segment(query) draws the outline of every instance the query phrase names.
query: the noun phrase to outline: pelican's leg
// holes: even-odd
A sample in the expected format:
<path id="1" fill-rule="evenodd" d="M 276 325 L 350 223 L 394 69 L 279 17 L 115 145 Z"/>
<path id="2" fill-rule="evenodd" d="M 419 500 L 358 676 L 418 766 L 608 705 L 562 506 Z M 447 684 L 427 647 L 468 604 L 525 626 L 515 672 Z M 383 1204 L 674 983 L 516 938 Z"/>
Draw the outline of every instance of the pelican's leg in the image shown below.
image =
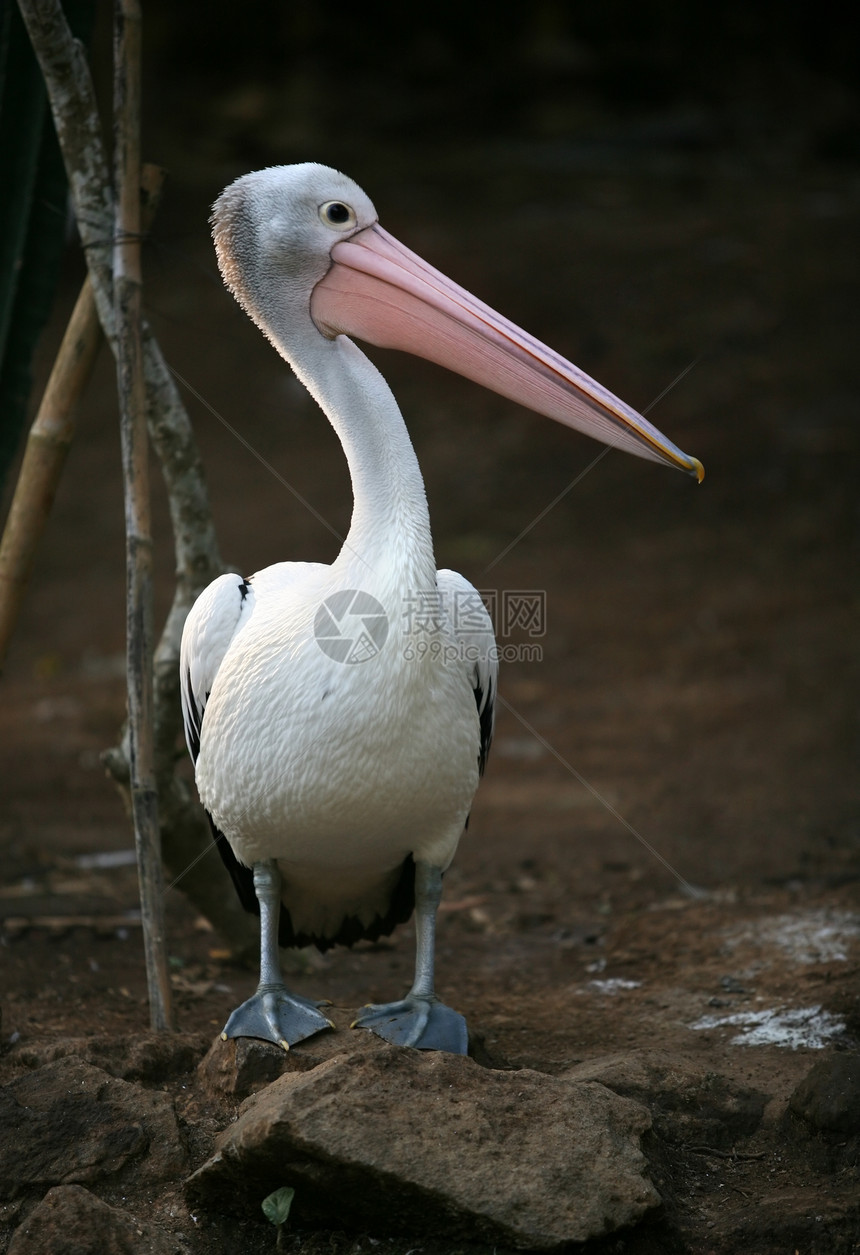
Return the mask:
<path id="1" fill-rule="evenodd" d="M 253 1037 L 274 1042 L 285 1049 L 322 1030 L 335 1027 L 318 1009 L 314 1002 L 290 993 L 283 981 L 278 950 L 278 932 L 280 909 L 280 874 L 275 860 L 265 860 L 253 865 L 254 886 L 260 907 L 260 926 L 261 946 L 260 981 L 256 993 L 232 1012 L 222 1033 L 222 1039 L 234 1037 Z"/>
<path id="2" fill-rule="evenodd" d="M 416 950 L 415 979 L 407 998 L 388 1004 L 372 1004 L 364 1008 L 351 1026 L 367 1028 L 392 1043 L 422 1049 L 436 1049 L 458 1054 L 467 1054 L 468 1036 L 465 1018 L 439 1001 L 434 993 L 434 973 L 436 916 L 442 893 L 442 874 L 439 868 L 416 860 L 415 889 Z"/>

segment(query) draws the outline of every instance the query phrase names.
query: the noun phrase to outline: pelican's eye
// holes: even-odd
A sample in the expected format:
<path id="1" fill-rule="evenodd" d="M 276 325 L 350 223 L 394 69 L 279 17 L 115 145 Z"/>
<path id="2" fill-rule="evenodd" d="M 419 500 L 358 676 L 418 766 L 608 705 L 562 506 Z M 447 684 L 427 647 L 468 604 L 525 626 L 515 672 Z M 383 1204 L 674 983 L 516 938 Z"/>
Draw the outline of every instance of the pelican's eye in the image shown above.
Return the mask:
<path id="1" fill-rule="evenodd" d="M 339 201 L 329 201 L 320 206 L 319 213 L 321 220 L 327 225 L 339 230 L 345 230 L 354 227 L 357 222 L 356 214 L 351 207 Z"/>

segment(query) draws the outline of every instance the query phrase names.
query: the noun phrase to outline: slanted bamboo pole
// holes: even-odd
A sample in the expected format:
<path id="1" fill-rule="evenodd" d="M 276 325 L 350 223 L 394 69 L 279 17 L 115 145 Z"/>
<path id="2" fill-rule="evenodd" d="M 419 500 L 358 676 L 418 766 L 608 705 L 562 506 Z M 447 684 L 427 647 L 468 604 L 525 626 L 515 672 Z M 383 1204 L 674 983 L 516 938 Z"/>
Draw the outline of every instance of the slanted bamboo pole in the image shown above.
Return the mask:
<path id="1" fill-rule="evenodd" d="M 74 431 L 74 409 L 94 365 L 101 341 L 101 332 L 91 286 L 87 279 L 82 288 L 66 330 L 36 417 L 29 434 L 21 467 L 0 547 L 0 670 L 3 665 L 18 617 L 39 541 L 44 531 Z"/>
<path id="2" fill-rule="evenodd" d="M 28 437 L 10 509 L 0 544 L 0 667 L 1 671 L 17 622 L 39 544 L 43 536 L 76 427 L 76 411 L 96 361 L 103 338 L 89 276 L 83 284 L 65 332 Z M 141 168 L 142 228 L 148 230 L 156 210 L 165 175 L 163 168 L 148 163 Z"/>

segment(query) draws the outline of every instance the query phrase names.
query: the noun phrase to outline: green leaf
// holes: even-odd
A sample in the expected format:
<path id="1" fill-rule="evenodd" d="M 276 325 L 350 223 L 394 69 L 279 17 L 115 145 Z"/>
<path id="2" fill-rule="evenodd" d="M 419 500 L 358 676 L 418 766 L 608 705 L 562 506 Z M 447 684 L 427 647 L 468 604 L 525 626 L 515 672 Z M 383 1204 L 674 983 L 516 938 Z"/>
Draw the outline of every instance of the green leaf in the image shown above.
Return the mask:
<path id="1" fill-rule="evenodd" d="M 285 1186 L 278 1189 L 265 1198 L 262 1203 L 262 1209 L 266 1217 L 272 1224 L 279 1226 L 285 1223 L 289 1215 L 295 1192 L 294 1188 Z"/>

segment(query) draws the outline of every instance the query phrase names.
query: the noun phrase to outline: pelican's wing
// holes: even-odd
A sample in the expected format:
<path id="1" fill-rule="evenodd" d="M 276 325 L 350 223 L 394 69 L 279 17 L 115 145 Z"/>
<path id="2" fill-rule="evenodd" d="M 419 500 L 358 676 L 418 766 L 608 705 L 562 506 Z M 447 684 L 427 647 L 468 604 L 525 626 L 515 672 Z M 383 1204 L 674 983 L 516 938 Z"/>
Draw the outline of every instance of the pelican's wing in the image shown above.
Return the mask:
<path id="1" fill-rule="evenodd" d="M 480 740 L 478 756 L 479 770 L 483 775 L 493 735 L 498 673 L 498 656 L 491 617 L 478 591 L 459 573 L 449 570 L 438 570 L 437 583 L 442 607 L 462 648 L 464 662 L 475 697 L 480 723 Z"/>
<path id="2" fill-rule="evenodd" d="M 232 642 L 249 621 L 258 601 L 262 603 L 308 578 L 309 573 L 325 570 L 322 563 L 281 562 L 262 569 L 250 577 L 244 578 L 234 573 L 222 575 L 205 588 L 190 611 L 183 630 L 180 654 L 181 701 L 186 740 L 192 760 L 197 763 L 204 712 L 219 669 Z"/>
<path id="3" fill-rule="evenodd" d="M 219 668 L 230 645 L 238 630 L 249 618 L 254 606 L 255 592 L 251 582 L 234 573 L 221 575 L 203 591 L 189 613 L 183 631 L 180 654 L 181 700 L 186 741 L 193 763 L 197 760 L 205 708 Z"/>

